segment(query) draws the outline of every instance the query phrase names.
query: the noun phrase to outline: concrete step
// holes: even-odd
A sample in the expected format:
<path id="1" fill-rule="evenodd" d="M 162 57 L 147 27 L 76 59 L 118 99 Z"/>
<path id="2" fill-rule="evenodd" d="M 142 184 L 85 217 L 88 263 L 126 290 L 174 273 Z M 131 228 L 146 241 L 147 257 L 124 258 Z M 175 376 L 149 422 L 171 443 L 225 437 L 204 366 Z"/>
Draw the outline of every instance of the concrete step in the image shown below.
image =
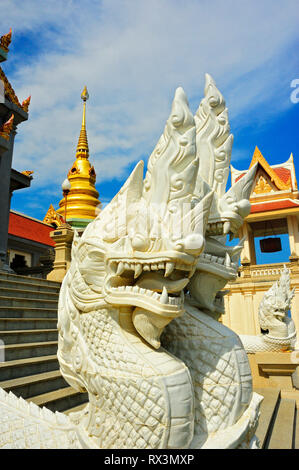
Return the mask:
<path id="1" fill-rule="evenodd" d="M 0 330 L 10 331 L 14 330 L 47 329 L 52 329 L 57 327 L 57 318 L 0 318 Z"/>
<path id="2" fill-rule="evenodd" d="M 0 362 L 0 377 L 1 381 L 10 380 L 26 376 L 47 372 L 55 370 L 59 370 L 59 364 L 56 353 L 55 354 L 36 357 L 23 358 L 23 359 L 8 360 L 5 362 Z"/>
<path id="3" fill-rule="evenodd" d="M 68 409 L 72 408 L 88 401 L 88 394 L 78 392 L 71 387 L 66 387 L 61 389 L 60 389 L 33 397 L 27 399 L 27 401 L 31 401 L 40 406 L 44 406 L 53 411 L 64 411 Z"/>
<path id="4" fill-rule="evenodd" d="M 291 390 L 281 390 L 281 398 L 283 398 L 294 399 L 296 402 L 296 409 L 299 410 L 299 393 L 298 389 L 295 389 Z"/>
<path id="5" fill-rule="evenodd" d="M 78 392 L 68 385 L 60 373 L 57 357 L 58 338 L 57 323 L 57 312 L 59 292 L 61 284 L 59 283 L 31 277 L 0 273 L 0 339 L 4 342 L 4 346 L 0 346 L 0 358 L 3 351 L 5 362 L 0 362 L 0 387 L 17 395 L 40 406 L 44 406 L 53 411 L 62 411 L 70 409 L 76 410 L 88 401 L 88 394 Z"/>
<path id="6" fill-rule="evenodd" d="M 0 353 L 4 348 L 4 357 L 5 361 L 9 361 L 28 358 L 36 357 L 48 355 L 52 355 L 57 353 L 58 341 L 42 341 L 44 342 L 39 342 L 14 344 L 10 344 L 2 346 L 0 344 Z"/>
<path id="7" fill-rule="evenodd" d="M 13 330 L 9 331 L 1 330 L 0 333 L 0 338 L 4 343 L 5 345 L 16 344 L 28 343 L 41 342 L 57 341 L 58 337 L 58 332 L 57 328 L 53 329 L 37 329 Z"/>
<path id="8" fill-rule="evenodd" d="M 8 380 L 0 382 L 0 387 L 7 391 L 12 391 L 16 396 L 24 398 L 24 399 L 46 393 L 51 392 L 58 389 L 61 389 L 68 386 L 67 382 L 63 378 L 59 370 L 53 370 L 55 371 L 46 372 L 37 374 Z"/>
<path id="9" fill-rule="evenodd" d="M 270 449 L 292 449 L 293 445 L 294 422 L 295 418 L 295 412 L 296 404 L 295 400 L 283 398 L 280 402 L 279 406 L 272 431 L 270 430 L 269 442 L 267 448 Z"/>
<path id="10" fill-rule="evenodd" d="M 13 287 L 11 288 L 6 287 L 2 287 L 0 283 L 0 297 L 8 297 L 19 298 L 19 297 L 28 299 L 40 299 L 53 300 L 58 301 L 59 294 L 56 292 L 45 292 L 40 290 L 36 290 L 30 289 L 32 290 L 24 289 L 17 289 Z"/>
<path id="11" fill-rule="evenodd" d="M 16 290 L 21 290 L 21 289 L 37 291 L 47 292 L 59 294 L 60 289 L 60 285 L 52 285 L 44 284 L 39 282 L 33 283 L 24 282 L 19 280 L 15 281 L 17 280 L 0 279 L 0 287 L 3 288 L 8 288 Z"/>
<path id="12" fill-rule="evenodd" d="M 16 297 L 16 298 L 5 296 L 0 296 L 0 305 L 4 307 L 5 306 L 15 307 L 19 308 L 28 307 L 41 307 L 56 308 L 57 310 L 58 304 L 58 298 L 54 299 L 48 299 L 30 298 Z"/>
<path id="13" fill-rule="evenodd" d="M 7 273 L 3 272 L 0 272 L 0 283 L 2 279 L 3 280 L 5 281 L 7 280 L 17 282 L 22 282 L 27 284 L 31 284 L 48 286 L 55 287 L 60 289 L 61 283 L 33 277 Z"/>
<path id="14" fill-rule="evenodd" d="M 256 435 L 259 439 L 261 448 L 264 448 L 266 441 L 268 430 L 275 414 L 275 411 L 279 404 L 280 396 L 280 389 L 264 388 L 262 389 L 255 389 L 254 391 L 263 396 L 264 398 L 260 408 L 260 416 L 258 426 L 256 431 Z"/>
<path id="15" fill-rule="evenodd" d="M 25 307 L 19 306 L 15 307 L 15 306 L 0 306 L 0 318 L 8 318 L 6 317 L 15 318 L 31 318 L 35 317 L 42 318 L 57 318 L 57 308 L 52 308 L 35 307 L 29 306 Z"/>

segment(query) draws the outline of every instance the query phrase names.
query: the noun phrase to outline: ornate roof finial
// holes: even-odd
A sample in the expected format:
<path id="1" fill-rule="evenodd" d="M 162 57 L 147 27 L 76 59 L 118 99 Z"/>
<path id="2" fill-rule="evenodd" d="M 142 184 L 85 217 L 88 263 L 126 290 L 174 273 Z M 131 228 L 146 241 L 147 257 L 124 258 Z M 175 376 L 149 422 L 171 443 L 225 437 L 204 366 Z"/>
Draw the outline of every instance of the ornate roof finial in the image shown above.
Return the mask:
<path id="1" fill-rule="evenodd" d="M 88 158 L 89 156 L 89 150 L 87 137 L 86 126 L 86 101 L 88 100 L 89 96 L 86 85 L 81 94 L 81 98 L 83 101 L 83 112 L 81 129 L 78 142 L 76 153 L 76 158 Z"/>
<path id="2" fill-rule="evenodd" d="M 26 112 L 28 113 L 30 103 L 31 99 L 31 94 L 27 99 L 22 102 L 22 109 Z"/>
<path id="3" fill-rule="evenodd" d="M 0 136 L 4 138 L 4 139 L 8 141 L 9 140 L 11 131 L 12 131 L 14 119 L 14 114 L 12 114 L 8 121 L 5 122 L 0 128 Z"/>
<path id="4" fill-rule="evenodd" d="M 9 50 L 8 47 L 10 44 L 11 42 L 12 30 L 10 27 L 9 33 L 8 33 L 5 35 L 0 37 L 0 47 L 6 52 L 10 51 Z"/>

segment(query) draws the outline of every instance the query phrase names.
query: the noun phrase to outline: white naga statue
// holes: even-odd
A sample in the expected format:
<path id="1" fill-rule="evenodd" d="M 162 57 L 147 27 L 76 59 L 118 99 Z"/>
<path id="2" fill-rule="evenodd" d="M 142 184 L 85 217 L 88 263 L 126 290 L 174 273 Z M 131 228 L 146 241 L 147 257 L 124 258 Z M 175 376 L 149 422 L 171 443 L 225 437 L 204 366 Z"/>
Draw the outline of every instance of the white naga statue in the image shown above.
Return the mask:
<path id="1" fill-rule="evenodd" d="M 234 237 L 250 210 L 249 197 L 256 170 L 255 166 L 226 192 L 232 141 L 225 102 L 211 77 L 207 74 L 204 97 L 195 115 L 191 114 L 186 96 L 182 88 L 176 90 L 171 112 L 163 133 L 149 159 L 145 180 L 143 174 L 143 162 L 139 162 L 118 194 L 85 230 L 81 238 L 75 233 L 72 249 L 72 263 L 60 290 L 58 321 L 59 338 L 58 355 L 61 371 L 67 382 L 77 390 L 88 392 L 89 400 L 84 409 L 67 417 L 61 413 L 52 413 L 2 391 L 0 395 L 0 441 L 3 447 L 69 447 L 114 449 L 127 448 L 149 449 L 250 448 L 259 446 L 255 434 L 261 397 L 252 391 L 251 373 L 245 350 L 238 336 L 216 320 L 223 309 L 219 290 L 236 277 L 241 244 L 236 247 L 225 246 L 228 233 Z M 13 436 L 13 424 L 22 421 L 18 441 Z M 8 433 L 3 445 L 4 427 Z"/>
<path id="2" fill-rule="evenodd" d="M 290 350 L 295 347 L 296 337 L 296 331 L 294 323 L 292 319 L 288 317 L 288 313 L 291 307 L 291 302 L 294 296 L 294 291 L 290 287 L 290 273 L 285 264 L 279 280 L 274 283 L 271 287 L 264 295 L 259 307 L 258 313 L 260 326 L 263 333 L 257 336 L 251 335 L 239 335 L 247 353 L 263 352 L 277 352 L 285 350 Z"/>

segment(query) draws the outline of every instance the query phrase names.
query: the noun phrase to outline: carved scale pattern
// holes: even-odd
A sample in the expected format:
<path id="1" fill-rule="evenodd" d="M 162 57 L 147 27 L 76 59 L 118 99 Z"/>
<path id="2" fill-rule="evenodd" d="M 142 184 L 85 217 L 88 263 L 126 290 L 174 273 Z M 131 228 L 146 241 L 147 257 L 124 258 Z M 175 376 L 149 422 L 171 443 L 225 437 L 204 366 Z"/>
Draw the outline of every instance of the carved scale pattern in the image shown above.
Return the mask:
<path id="1" fill-rule="evenodd" d="M 247 405 L 250 400 L 250 396 L 252 392 L 252 382 L 249 364 L 245 353 L 237 336 L 230 330 L 219 323 L 215 325 L 215 321 L 197 310 L 198 319 L 188 313 L 188 306 L 185 314 L 168 325 L 163 335 L 162 344 L 167 350 L 185 362 L 190 371 L 194 387 L 195 401 L 195 422 L 194 437 L 200 440 L 200 444 L 203 444 L 210 434 L 229 427 L 241 414 L 243 410 L 242 404 Z M 237 403 L 241 405 L 238 410 Z"/>
<path id="2" fill-rule="evenodd" d="M 96 426 L 101 428 L 100 447 L 105 448 L 121 448 L 125 446 L 132 448 L 157 448 L 163 440 L 167 418 L 165 411 L 165 402 L 162 390 L 159 383 L 159 377 L 155 378 L 156 371 L 142 359 L 137 357 L 135 352 L 122 336 L 117 319 L 118 310 L 114 309 L 114 315 L 104 310 L 82 315 L 81 320 L 82 334 L 90 350 L 91 358 L 97 365 L 97 375 L 95 379 L 97 383 L 97 389 L 102 389 L 102 395 L 97 400 L 93 401 Z M 93 422 L 91 434 L 98 435 Z"/>
<path id="3" fill-rule="evenodd" d="M 1 390 L 0 419 L 0 427 L 1 431 L 0 438 L 0 449 L 22 449 L 26 448 L 35 449 L 71 449 L 82 448 L 72 423 L 66 415 L 56 412 L 55 414 L 45 408 L 40 408 L 31 402 L 27 402 L 21 398 L 18 398 L 11 393 L 8 394 Z"/>

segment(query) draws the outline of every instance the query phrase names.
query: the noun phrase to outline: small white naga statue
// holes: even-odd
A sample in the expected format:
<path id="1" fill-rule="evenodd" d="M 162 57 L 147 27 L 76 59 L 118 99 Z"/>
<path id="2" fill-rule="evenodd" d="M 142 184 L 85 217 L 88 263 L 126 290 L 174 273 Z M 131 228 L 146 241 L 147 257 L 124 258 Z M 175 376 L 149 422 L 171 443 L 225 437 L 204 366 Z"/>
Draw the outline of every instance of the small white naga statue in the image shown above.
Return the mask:
<path id="1" fill-rule="evenodd" d="M 220 290 L 237 275 L 237 264 L 242 245 L 231 247 L 225 245 L 227 234 L 234 236 L 250 211 L 248 200 L 256 171 L 255 166 L 226 192 L 232 141 L 225 102 L 211 77 L 207 74 L 204 97 L 195 116 L 191 114 L 186 96 L 182 88 L 176 90 L 171 112 L 163 133 L 148 161 L 147 172 L 143 180 L 143 162 L 139 162 L 117 195 L 85 230 L 81 238 L 75 233 L 72 249 L 72 263 L 61 287 L 58 322 L 59 338 L 58 355 L 61 371 L 67 382 L 77 390 L 88 392 L 89 400 L 84 409 L 67 417 L 62 414 L 48 412 L 2 391 L 0 395 L 0 429 L 3 434 L 2 416 L 6 416 L 6 425 L 22 417 L 24 426 L 33 430 L 29 444 L 23 431 L 24 446 L 100 448 L 111 449 L 130 448 L 147 449 L 246 448 L 259 447 L 255 434 L 261 397 L 252 391 L 252 379 L 246 353 L 238 336 L 216 320 L 222 310 Z M 7 446 L 17 445 L 11 436 Z"/>
<path id="2" fill-rule="evenodd" d="M 294 296 L 294 289 L 290 289 L 290 273 L 285 264 L 279 280 L 274 283 L 271 287 L 264 295 L 260 304 L 258 313 L 260 326 L 263 333 L 257 336 L 251 335 L 239 335 L 247 353 L 263 352 L 276 352 L 294 349 L 296 338 L 296 332 L 295 325 L 292 319 L 288 317 L 288 313 L 291 307 L 291 302 Z"/>

